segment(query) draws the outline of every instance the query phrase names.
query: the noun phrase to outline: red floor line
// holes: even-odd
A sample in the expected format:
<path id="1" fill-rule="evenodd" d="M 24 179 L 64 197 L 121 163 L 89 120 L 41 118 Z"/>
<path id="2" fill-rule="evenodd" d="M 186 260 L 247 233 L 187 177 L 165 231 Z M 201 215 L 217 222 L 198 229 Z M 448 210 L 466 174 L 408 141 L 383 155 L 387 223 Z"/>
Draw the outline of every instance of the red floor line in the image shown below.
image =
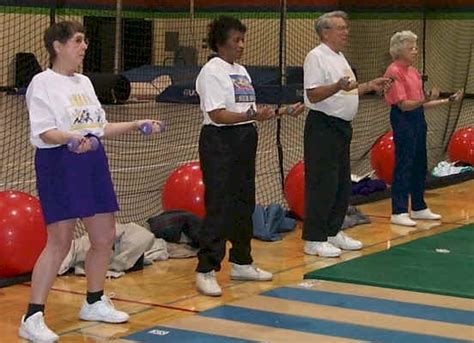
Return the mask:
<path id="1" fill-rule="evenodd" d="M 124 302 L 128 303 L 145 305 L 162 308 L 174 310 L 191 313 L 200 313 L 200 311 L 179 307 L 148 302 L 133 300 L 124 299 L 115 297 L 113 297 L 113 301 Z M 77 291 L 67 290 L 52 287 L 51 290 L 54 291 L 72 294 L 83 295 L 85 297 L 86 293 Z M 23 283 L 22 285 L 26 287 L 30 287 L 30 284 Z"/>

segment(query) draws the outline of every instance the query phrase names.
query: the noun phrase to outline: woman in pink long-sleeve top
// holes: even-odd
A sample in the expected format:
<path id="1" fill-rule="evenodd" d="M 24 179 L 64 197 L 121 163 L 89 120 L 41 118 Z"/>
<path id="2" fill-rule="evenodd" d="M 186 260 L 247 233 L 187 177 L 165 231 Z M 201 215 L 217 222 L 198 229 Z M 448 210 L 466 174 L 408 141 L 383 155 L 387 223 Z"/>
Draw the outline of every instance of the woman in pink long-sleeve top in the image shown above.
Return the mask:
<path id="1" fill-rule="evenodd" d="M 462 99 L 463 94 L 462 90 L 445 99 L 439 99 L 439 90 L 435 87 L 425 96 L 420 75 L 414 66 L 417 59 L 418 50 L 417 45 L 417 37 L 411 30 L 394 33 L 390 41 L 390 53 L 394 61 L 387 69 L 385 75 L 393 80 L 391 87 L 385 93 L 385 100 L 391 107 L 390 117 L 395 147 L 395 165 L 392 188 L 392 208 L 391 223 L 406 226 L 415 226 L 416 222 L 412 219 L 431 220 L 441 220 L 441 215 L 432 212 L 424 201 L 425 181 L 427 166 L 427 159 L 426 140 L 427 126 L 424 114 L 425 109 Z M 408 205 L 409 197 L 411 197 L 411 214 L 408 213 Z"/>

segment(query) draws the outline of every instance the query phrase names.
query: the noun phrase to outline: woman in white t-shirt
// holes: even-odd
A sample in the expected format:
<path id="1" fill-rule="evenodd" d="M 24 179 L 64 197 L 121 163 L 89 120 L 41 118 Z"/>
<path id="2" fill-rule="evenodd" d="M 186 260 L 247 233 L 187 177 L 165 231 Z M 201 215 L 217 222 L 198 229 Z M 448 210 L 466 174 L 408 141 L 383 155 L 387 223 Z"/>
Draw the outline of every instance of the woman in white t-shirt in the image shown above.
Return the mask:
<path id="1" fill-rule="evenodd" d="M 237 18 L 222 16 L 213 21 L 209 26 L 208 41 L 211 49 L 218 53 L 204 65 L 196 81 L 196 88 L 200 98 L 200 104 L 204 118 L 199 143 L 199 152 L 205 190 L 205 204 L 206 214 L 200 236 L 196 282 L 198 290 L 205 295 L 220 296 L 222 291 L 215 277 L 215 272 L 220 270 L 222 261 L 226 252 L 226 240 L 230 241 L 232 245 L 229 254 L 231 265 L 230 278 L 240 280 L 267 281 L 272 280 L 272 274 L 254 266 L 251 254 L 252 216 L 255 206 L 255 162 L 258 137 L 255 122 L 270 119 L 277 115 L 286 114 L 297 115 L 303 112 L 305 106 L 299 103 L 275 110 L 268 107 L 255 107 L 255 92 L 247 70 L 236 62 L 242 55 L 244 48 L 244 39 L 246 28 Z"/>
<path id="2" fill-rule="evenodd" d="M 83 60 L 87 47 L 83 25 L 77 22 L 65 21 L 50 26 L 44 34 L 44 42 L 50 56 L 51 67 L 35 76 L 28 88 L 26 97 L 31 129 L 31 142 L 36 147 L 35 164 L 37 188 L 48 232 L 47 244 L 37 261 L 32 274 L 32 285 L 27 313 L 22 317 L 19 336 L 34 341 L 54 341 L 59 337 L 44 324 L 44 308 L 47 297 L 61 264 L 70 249 L 77 218 L 82 220 L 88 233 L 91 245 L 86 257 L 85 266 L 87 281 L 87 298 L 84 302 L 79 315 L 80 319 L 116 323 L 127 321 L 129 316 L 125 312 L 117 311 L 103 291 L 104 282 L 115 234 L 115 222 L 114 213 L 119 209 L 110 174 L 107 157 L 100 141 L 102 137 L 109 137 L 136 130 L 144 125 L 154 132 L 160 131 L 160 121 L 142 120 L 133 122 L 113 123 L 108 122 L 90 81 L 86 76 L 76 73 Z"/>

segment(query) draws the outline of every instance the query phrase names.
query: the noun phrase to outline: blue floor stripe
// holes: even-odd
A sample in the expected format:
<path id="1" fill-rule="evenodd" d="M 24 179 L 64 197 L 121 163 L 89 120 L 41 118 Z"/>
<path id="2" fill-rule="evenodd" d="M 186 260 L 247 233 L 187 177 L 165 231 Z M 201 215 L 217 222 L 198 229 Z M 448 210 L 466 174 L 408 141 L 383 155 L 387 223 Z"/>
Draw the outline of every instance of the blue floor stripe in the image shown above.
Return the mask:
<path id="1" fill-rule="evenodd" d="M 204 316 L 261 325 L 317 334 L 355 339 L 376 342 L 392 342 L 397 343 L 404 342 L 423 343 L 428 342 L 432 343 L 465 342 L 465 341 L 429 335 L 412 333 L 392 330 L 375 328 L 364 326 L 311 318 L 270 312 L 225 305 L 220 307 L 203 312 L 199 315 Z"/>
<path id="2" fill-rule="evenodd" d="M 474 325 L 474 311 L 459 310 L 440 307 L 388 300 L 361 296 L 340 294 L 322 291 L 292 288 L 283 287 L 263 293 L 262 295 L 284 299 L 309 303 L 373 312 L 393 315 L 405 317 L 439 321 L 450 323 L 469 325 Z"/>
<path id="3" fill-rule="evenodd" d="M 256 341 L 245 340 L 217 335 L 208 334 L 192 331 L 170 328 L 160 326 L 156 326 L 134 334 L 121 338 L 143 342 L 169 342 L 174 343 L 178 342 L 180 343 L 184 342 L 221 343 L 252 342 Z"/>

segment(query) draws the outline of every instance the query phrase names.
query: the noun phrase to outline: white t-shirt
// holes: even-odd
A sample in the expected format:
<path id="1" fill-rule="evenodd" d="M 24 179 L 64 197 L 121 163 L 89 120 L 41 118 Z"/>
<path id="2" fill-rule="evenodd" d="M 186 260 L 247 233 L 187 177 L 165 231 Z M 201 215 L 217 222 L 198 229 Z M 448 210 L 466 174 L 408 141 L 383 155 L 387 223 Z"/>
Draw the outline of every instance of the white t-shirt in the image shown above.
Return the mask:
<path id="1" fill-rule="evenodd" d="M 225 109 L 229 111 L 238 113 L 245 112 L 252 106 L 256 109 L 255 104 L 255 91 L 252 85 L 250 76 L 245 68 L 237 63 L 231 64 L 218 57 L 214 57 L 203 66 L 196 80 L 196 90 L 200 97 L 200 106 L 204 116 L 203 125 L 213 125 L 218 126 L 239 125 L 254 122 L 252 121 L 241 122 L 234 124 L 220 124 L 213 122 L 209 116 L 208 112 L 218 109 Z"/>
<path id="2" fill-rule="evenodd" d="M 47 144 L 42 140 L 39 135 L 52 129 L 57 129 L 66 132 L 73 132 L 82 135 L 93 134 L 99 137 L 103 136 L 104 132 L 104 128 L 107 123 L 105 113 L 98 100 L 91 82 L 86 76 L 76 73 L 72 76 L 67 76 L 57 73 L 50 69 L 48 69 L 34 76 L 26 92 L 26 101 L 29 112 L 30 126 L 31 131 L 30 136 L 31 143 L 38 148 L 52 148 L 60 145 Z"/>
<path id="3" fill-rule="evenodd" d="M 314 110 L 323 112 L 328 115 L 334 116 L 343 119 L 347 121 L 351 121 L 357 113 L 359 100 L 357 88 L 349 92 L 342 90 L 327 98 L 317 103 L 311 103 L 307 96 L 307 89 L 312 89 L 321 86 L 335 83 L 343 77 L 348 76 L 353 80 L 357 80 L 349 64 L 341 52 L 337 53 L 331 50 L 326 44 L 322 43 L 307 54 L 304 64 L 304 99 L 306 107 Z"/>

